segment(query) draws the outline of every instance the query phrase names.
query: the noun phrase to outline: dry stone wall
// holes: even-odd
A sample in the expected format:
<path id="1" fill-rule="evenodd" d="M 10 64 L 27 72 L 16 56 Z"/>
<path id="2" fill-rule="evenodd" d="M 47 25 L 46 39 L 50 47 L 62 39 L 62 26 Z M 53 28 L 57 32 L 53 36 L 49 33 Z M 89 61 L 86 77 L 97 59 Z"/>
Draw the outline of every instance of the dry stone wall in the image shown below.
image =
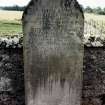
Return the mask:
<path id="1" fill-rule="evenodd" d="M 9 49 L 5 47 L 0 49 L 0 105 L 25 105 L 24 95 L 25 97 L 24 88 L 24 77 L 23 60 L 23 52 L 22 48 L 13 48 Z M 83 97 L 82 99 L 83 105 L 102 105 L 102 103 L 105 103 L 104 99 L 105 97 L 105 48 L 103 47 L 85 47 L 84 54 L 84 63 L 83 80 Z"/>
<path id="2" fill-rule="evenodd" d="M 0 105 L 23 105 L 25 104 L 24 95 L 24 76 L 23 61 L 23 52 L 22 48 L 0 48 Z"/>

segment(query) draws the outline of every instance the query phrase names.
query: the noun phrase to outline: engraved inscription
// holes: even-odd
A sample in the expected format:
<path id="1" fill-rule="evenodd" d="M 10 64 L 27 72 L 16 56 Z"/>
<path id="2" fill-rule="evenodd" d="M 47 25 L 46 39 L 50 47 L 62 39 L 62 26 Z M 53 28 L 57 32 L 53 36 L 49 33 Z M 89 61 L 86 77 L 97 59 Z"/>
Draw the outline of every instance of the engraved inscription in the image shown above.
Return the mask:
<path id="1" fill-rule="evenodd" d="M 84 22 L 83 15 L 79 5 L 76 0 L 32 0 L 34 4 L 29 5 L 27 9 L 27 13 L 23 15 L 23 23 L 24 29 L 23 27 L 24 35 L 24 58 L 25 76 L 26 96 L 26 105 L 80 105 L 80 102 L 82 74 L 81 74 L 83 66 L 83 47 L 82 42 Z"/>

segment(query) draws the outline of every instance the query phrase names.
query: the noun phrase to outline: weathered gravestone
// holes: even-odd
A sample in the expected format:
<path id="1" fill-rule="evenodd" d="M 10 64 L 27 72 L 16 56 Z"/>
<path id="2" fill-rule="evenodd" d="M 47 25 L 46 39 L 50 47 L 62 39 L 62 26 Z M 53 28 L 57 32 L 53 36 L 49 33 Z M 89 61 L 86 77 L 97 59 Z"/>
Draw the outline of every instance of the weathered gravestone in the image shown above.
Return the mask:
<path id="1" fill-rule="evenodd" d="M 84 23 L 84 19 L 82 11 L 79 5 L 76 0 L 32 0 L 24 12 L 23 17 L 23 21 L 24 43 L 24 59 L 25 79 L 26 101 L 26 105 L 79 105 L 80 103 L 82 79 L 83 56 L 83 47 L 82 40 Z"/>

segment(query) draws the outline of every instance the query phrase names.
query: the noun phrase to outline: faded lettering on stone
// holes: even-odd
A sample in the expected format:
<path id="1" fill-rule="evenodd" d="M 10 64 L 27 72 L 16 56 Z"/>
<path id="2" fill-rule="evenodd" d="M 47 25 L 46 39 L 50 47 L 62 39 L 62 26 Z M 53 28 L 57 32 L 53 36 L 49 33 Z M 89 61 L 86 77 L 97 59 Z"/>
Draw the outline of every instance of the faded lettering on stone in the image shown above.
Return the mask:
<path id="1" fill-rule="evenodd" d="M 28 7 L 25 11 L 23 17 L 23 21 L 24 43 L 24 61 L 25 75 L 26 97 L 26 104 L 29 105 L 80 105 L 81 86 L 82 76 L 81 71 L 82 73 L 83 61 L 83 46 L 82 42 L 84 22 L 83 14 L 81 9 L 79 5 L 76 0 L 44 0 L 46 1 L 40 0 L 32 0 Z"/>

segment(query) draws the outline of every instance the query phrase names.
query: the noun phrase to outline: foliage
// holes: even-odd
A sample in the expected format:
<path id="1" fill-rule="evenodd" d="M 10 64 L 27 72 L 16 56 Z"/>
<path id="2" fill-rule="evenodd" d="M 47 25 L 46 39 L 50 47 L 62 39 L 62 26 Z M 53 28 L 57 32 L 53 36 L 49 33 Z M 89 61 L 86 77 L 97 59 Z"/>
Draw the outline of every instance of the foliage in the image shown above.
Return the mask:
<path id="1" fill-rule="evenodd" d="M 8 6 L 2 7 L 0 8 L 4 10 L 8 10 L 19 11 L 24 11 L 25 7 L 26 6 L 21 7 L 17 5 L 13 6 Z"/>
<path id="2" fill-rule="evenodd" d="M 93 8 L 92 8 L 88 6 L 85 8 L 84 7 L 84 12 L 89 13 L 93 13 L 101 15 L 105 15 L 105 8 L 102 9 L 101 7 Z"/>
<path id="3" fill-rule="evenodd" d="M 93 13 L 93 9 L 88 6 L 83 10 L 88 13 Z"/>

